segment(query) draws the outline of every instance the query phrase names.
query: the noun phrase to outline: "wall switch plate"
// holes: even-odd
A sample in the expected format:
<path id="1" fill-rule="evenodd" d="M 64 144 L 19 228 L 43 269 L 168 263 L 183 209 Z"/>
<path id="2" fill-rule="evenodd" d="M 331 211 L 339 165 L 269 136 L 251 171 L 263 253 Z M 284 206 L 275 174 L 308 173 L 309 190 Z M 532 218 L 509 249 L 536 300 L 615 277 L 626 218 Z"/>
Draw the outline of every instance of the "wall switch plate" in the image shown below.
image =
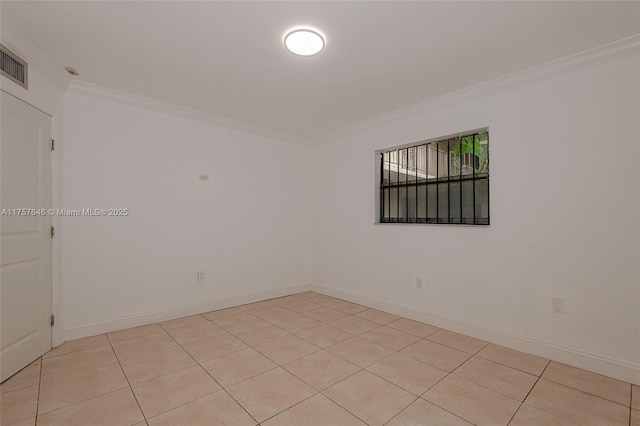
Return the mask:
<path id="1" fill-rule="evenodd" d="M 200 281 L 204 281 L 205 279 L 205 271 L 198 271 L 197 274 L 197 280 Z"/>

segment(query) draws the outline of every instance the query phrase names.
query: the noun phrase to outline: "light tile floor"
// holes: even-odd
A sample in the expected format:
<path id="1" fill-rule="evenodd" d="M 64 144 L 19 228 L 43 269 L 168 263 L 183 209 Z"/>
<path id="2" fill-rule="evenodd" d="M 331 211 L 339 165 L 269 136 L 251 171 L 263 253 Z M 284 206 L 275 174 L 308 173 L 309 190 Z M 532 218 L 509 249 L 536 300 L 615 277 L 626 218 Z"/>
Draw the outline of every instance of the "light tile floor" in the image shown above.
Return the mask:
<path id="1" fill-rule="evenodd" d="M 374 425 L 578 425 L 611 425 L 640 426 L 640 388 L 623 382 L 376 310 L 316 293 L 309 292 L 68 342 L 44 355 L 1 385 L 1 425 L 60 425 L 191 425 L 318 425 L 325 426 Z"/>

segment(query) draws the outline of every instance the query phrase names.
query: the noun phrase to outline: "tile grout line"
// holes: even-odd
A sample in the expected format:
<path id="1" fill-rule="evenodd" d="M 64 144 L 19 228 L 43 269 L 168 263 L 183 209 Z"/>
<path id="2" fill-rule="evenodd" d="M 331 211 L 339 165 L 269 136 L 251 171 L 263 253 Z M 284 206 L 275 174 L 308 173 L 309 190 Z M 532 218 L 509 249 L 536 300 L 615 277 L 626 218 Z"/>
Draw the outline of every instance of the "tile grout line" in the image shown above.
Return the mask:
<path id="1" fill-rule="evenodd" d="M 349 413 L 353 416 L 359 419 L 360 418 L 324 394 L 324 391 L 341 382 L 348 379 L 362 371 L 366 371 L 371 374 L 405 391 L 414 396 L 414 394 L 401 386 L 395 384 L 371 371 L 366 369 L 396 354 L 400 353 L 405 349 L 416 344 L 422 340 L 432 343 L 438 344 L 444 347 L 470 354 L 467 359 L 450 372 L 445 371 L 446 375 L 435 383 L 408 405 L 397 413 L 384 424 L 387 423 L 404 411 L 420 399 L 433 403 L 427 400 L 423 397 L 428 391 L 453 374 L 460 368 L 474 358 L 483 359 L 488 361 L 523 373 L 530 374 L 529 372 L 518 369 L 479 355 L 490 343 L 487 343 L 475 352 L 471 353 L 461 350 L 452 346 L 428 339 L 434 334 L 441 330 L 448 331 L 444 329 L 439 329 L 423 337 L 417 336 L 411 333 L 393 327 L 389 327 L 389 325 L 404 318 L 400 316 L 396 319 L 386 324 L 383 324 L 373 321 L 377 326 L 376 328 L 354 335 L 342 341 L 337 342 L 324 348 L 318 346 L 314 343 L 296 334 L 301 331 L 311 328 L 315 326 L 324 325 L 335 328 L 343 332 L 350 334 L 352 333 L 334 326 L 329 321 L 321 320 L 306 315 L 306 312 L 328 308 L 346 315 L 332 322 L 338 321 L 343 318 L 355 317 L 367 321 L 372 321 L 357 315 L 370 309 L 376 310 L 367 306 L 365 310 L 352 313 L 347 313 L 331 307 L 340 303 L 341 299 L 334 298 L 337 302 L 327 305 L 321 305 L 317 308 L 312 309 L 304 312 L 298 312 L 288 308 L 284 305 L 277 303 L 260 307 L 255 310 L 269 309 L 276 308 L 285 310 L 296 315 L 300 315 L 318 322 L 318 324 L 303 328 L 293 332 L 286 329 L 272 322 L 274 318 L 267 320 L 258 315 L 252 313 L 253 310 L 243 310 L 241 305 L 223 309 L 238 309 L 238 312 L 228 316 L 215 319 L 227 318 L 241 314 L 247 314 L 259 320 L 269 324 L 285 332 L 286 334 L 252 345 L 239 338 L 234 334 L 225 328 L 218 325 L 213 320 L 206 317 L 202 314 L 194 314 L 216 325 L 222 331 L 247 345 L 246 347 L 211 359 L 220 358 L 245 349 L 250 348 L 256 351 L 268 359 L 271 359 L 255 347 L 265 343 L 292 335 L 318 348 L 317 350 L 286 362 L 289 363 L 294 361 L 319 352 L 324 351 L 341 359 L 351 364 L 354 364 L 349 360 L 328 350 L 330 348 L 352 339 L 355 337 L 359 337 L 373 344 L 389 349 L 385 346 L 383 346 L 362 336 L 362 335 L 381 327 L 385 327 L 420 338 L 418 340 L 398 350 L 394 351 L 364 368 L 356 365 L 359 370 L 347 377 L 321 391 L 317 391 L 313 386 L 309 385 L 316 393 L 286 409 L 262 421 L 264 422 L 298 405 L 319 394 L 329 399 Z M 174 342 L 193 359 L 195 363 L 207 373 L 220 387 L 223 390 L 258 424 L 262 423 L 257 421 L 212 375 L 209 371 L 186 350 L 182 344 L 178 343 L 172 335 L 159 323 L 155 323 L 165 333 L 169 335 Z M 545 367 L 537 377 L 536 381 L 527 393 L 523 400 L 518 402 L 520 403 L 508 423 L 512 422 L 515 416 L 540 381 L 545 372 L 550 365 L 551 361 L 547 360 Z M 109 338 L 107 333 L 103 334 L 106 338 L 126 379 L 130 389 L 147 424 L 147 419 L 133 390 L 132 386 L 114 349 L 113 344 Z M 39 414 L 40 393 L 42 384 L 42 380 L 44 357 L 40 357 L 40 365 L 38 389 L 36 413 L 35 421 L 37 426 Z M 550 382 L 584 394 L 617 404 L 624 407 L 625 405 L 573 387 L 545 378 Z M 280 364 L 274 360 L 272 360 L 276 365 L 275 367 L 238 382 L 239 384 L 256 376 L 273 370 L 277 368 L 281 368 L 298 379 L 305 383 L 305 381 L 290 371 L 284 366 L 286 363 Z M 631 389 L 629 407 L 629 425 L 631 425 L 631 415 L 633 412 L 633 387 L 630 383 Z M 47 359 L 54 358 L 83 351 L 89 349 L 80 349 L 73 351 L 48 357 Z M 472 380 L 468 379 L 471 382 L 488 389 L 515 400 L 519 400 L 518 399 L 494 390 Z M 273 301 L 289 297 L 294 299 L 299 293 L 266 300 Z M 312 299 L 315 296 L 310 296 L 308 300 L 306 297 L 298 297 L 299 301 L 304 301 L 314 303 Z M 433 405 L 459 418 L 456 414 L 452 413 L 436 404 Z M 425 362 L 424 364 L 439 370 L 442 369 Z M 165 413 L 187 404 L 193 401 L 186 403 L 165 412 Z M 564 418 L 552 413 L 548 413 L 559 418 Z M 194 401 L 205 397 L 214 393 L 212 393 L 196 399 Z M 297 300 L 291 300 L 287 303 L 295 303 Z M 176 328 L 190 327 L 190 324 Z M 139 337 L 134 337 L 126 340 L 133 340 Z M 265 301 L 252 302 L 255 303 L 267 302 Z M 349 304 L 353 302 L 343 301 Z M 409 357 L 421 362 L 421 360 Z M 542 411 L 547 412 L 546 410 L 539 409 Z M 420 323 L 427 325 L 431 325 L 424 323 Z"/>
<path id="2" fill-rule="evenodd" d="M 472 356 L 474 357 L 478 356 L 479 359 L 483 359 L 502 366 L 510 368 L 523 373 L 538 377 L 543 373 L 537 374 L 514 367 L 487 357 L 481 354 L 482 350 L 481 350 Z M 492 343 L 488 343 L 483 349 L 484 349 L 490 345 L 501 346 Z M 546 359 L 545 368 L 546 370 L 546 365 L 551 361 Z M 536 356 L 526 353 L 522 352 L 527 355 Z M 544 360 L 544 358 L 540 358 Z"/>
<path id="3" fill-rule="evenodd" d="M 489 390 L 511 399 L 518 401 L 522 404 L 537 382 L 540 378 L 540 376 L 533 375 L 529 373 L 523 372 L 537 378 L 536 380 L 525 396 L 521 402 L 519 399 L 507 394 L 503 392 L 489 387 L 470 378 L 463 376 L 459 376 L 463 379 L 470 382 Z M 469 361 L 475 357 L 475 355 L 469 358 L 460 365 L 454 371 L 461 367 Z M 487 359 L 481 358 L 486 361 L 493 363 L 493 361 Z M 495 363 L 504 367 L 510 368 L 512 367 L 505 366 L 501 364 Z M 520 370 L 515 369 L 511 369 L 521 372 Z"/>
<path id="4" fill-rule="evenodd" d="M 304 402 L 322 393 L 316 391 L 314 394 L 308 397 L 289 407 L 267 418 L 261 422 L 257 423 L 260 425 L 265 422 L 287 411 Z M 313 388 L 314 392 L 317 389 Z"/>
<path id="5" fill-rule="evenodd" d="M 252 416 L 242 404 L 233 397 L 228 390 L 217 381 L 206 368 L 205 368 L 179 343 L 167 332 L 169 335 L 183 351 L 185 351 L 198 366 L 220 387 L 220 390 L 223 390 L 232 400 L 236 402 L 248 416 L 256 422 L 256 425 L 260 423 L 259 421 Z M 196 400 L 192 400 L 182 405 L 188 404 Z M 167 412 L 171 411 L 179 407 L 174 407 L 172 410 L 168 410 Z M 158 324 L 162 329 L 166 331 L 160 324 Z M 207 394 L 210 395 L 212 394 Z M 146 420 L 146 415 L 145 418 Z"/>
<path id="6" fill-rule="evenodd" d="M 576 388 L 572 386 L 562 383 L 561 383 L 550 378 L 547 377 L 543 379 L 545 380 L 552 383 L 572 389 L 587 395 L 598 398 L 611 403 L 616 404 L 625 408 L 630 408 L 631 410 L 631 402 L 629 406 L 629 407 L 619 402 L 608 399 L 605 397 L 597 395 L 594 394 L 581 389 Z"/>
<path id="7" fill-rule="evenodd" d="M 327 398 L 346 411 L 353 416 L 362 421 L 366 424 L 366 422 L 344 407 L 323 393 L 324 391 L 325 390 L 319 391 L 318 391 L 314 394 L 302 401 L 301 401 L 293 406 L 298 405 L 300 403 L 305 401 L 310 398 L 318 394 L 322 394 L 323 396 Z M 277 368 L 281 368 L 291 374 L 296 378 L 306 384 L 310 387 L 315 391 L 317 390 L 301 378 L 294 374 L 284 367 L 284 365 L 281 365 L 272 360 L 273 362 L 277 364 L 277 366 L 271 369 L 251 377 L 256 377 L 257 375 L 267 373 L 265 372 L 271 371 Z M 332 385 L 333 386 L 345 380 L 362 371 L 365 369 L 357 365 L 355 366 L 361 369 L 355 372 L 349 376 Z M 270 417 L 262 422 L 257 422 L 260 424 L 288 410 L 293 407 L 292 406 Z M 250 314 L 252 315 L 259 319 L 267 322 L 285 331 L 287 331 L 276 325 L 264 319 L 259 317 L 256 315 Z M 318 320 L 315 319 L 307 316 L 302 313 L 297 313 L 299 314 L 315 320 L 323 324 L 330 326 L 327 322 Z M 332 352 L 327 351 L 327 352 L 332 354 L 349 363 L 354 365 L 356 365 L 351 362 L 343 358 L 336 354 L 330 353 Z M 314 344 L 301 337 L 299 336 L 298 336 L 291 332 L 287 332 L 311 344 Z M 264 356 L 266 356 L 256 349 L 253 345 L 249 345 L 249 344 L 243 341 L 246 344 L 251 348 L 262 354 Z M 317 351 L 316 351 L 312 353 L 316 353 L 320 351 L 325 351 L 328 347 L 326 348 L 321 348 Z M 343 317 L 344 318 L 351 316 L 356 316 L 353 314 L 348 314 Z M 354 337 L 359 337 L 359 335 L 355 335 L 346 340 L 345 338 L 345 341 L 350 339 Z M 329 347 L 342 343 L 342 341 L 329 346 Z M 239 383 L 248 380 L 251 378 L 248 378 L 238 382 Z M 322 307 L 316 309 L 321 309 L 329 306 L 320 306 Z M 244 311 L 242 312 L 249 313 L 248 311 L 241 310 Z M 298 358 L 297 359 L 303 358 L 305 356 Z M 259 344 L 265 343 L 267 342 L 262 342 Z M 345 331 L 346 333 L 345 329 L 340 331 Z M 273 340 L 278 339 L 276 338 L 274 339 L 270 339 Z M 381 327 L 377 327 L 375 329 L 379 328 Z M 282 336 L 280 337 L 284 337 L 286 336 Z M 289 310 L 292 312 L 294 311 Z M 233 333 L 228 332 L 231 334 Z M 234 384 L 235 386 L 237 383 Z M 307 327 L 310 328 L 312 327 Z M 238 403 L 240 406 L 239 402 Z"/>
<path id="8" fill-rule="evenodd" d="M 591 397 L 596 398 L 608 403 L 614 404 L 620 407 L 627 408 L 627 407 L 621 404 L 599 397 L 595 395 L 590 394 L 579 389 L 574 388 L 570 386 L 548 380 L 547 378 L 542 378 L 542 374 L 539 380 L 544 380 L 555 385 L 586 395 Z M 575 424 L 573 421 L 554 413 L 549 412 L 542 408 L 531 405 L 535 408 L 557 417 Z"/>
<path id="9" fill-rule="evenodd" d="M 541 380 L 544 373 L 550 364 L 551 361 L 549 360 L 542 371 L 529 391 L 525 396 L 520 404 L 518 408 L 511 418 L 508 424 L 512 422 L 514 417 L 524 404 L 533 390 L 537 385 L 540 380 Z M 559 416 L 556 417 L 562 418 L 565 420 L 569 420 Z M 547 413 L 549 414 L 556 415 L 552 413 L 551 413 Z M 545 412 L 547 411 L 543 410 L 541 410 Z"/>
<path id="10" fill-rule="evenodd" d="M 432 401 L 425 399 L 424 396 L 428 391 L 432 389 L 450 376 L 459 368 L 471 359 L 474 355 L 468 358 L 450 372 L 443 370 L 448 373 L 442 378 L 435 383 L 421 395 L 420 395 L 419 399 L 422 399 L 431 404 L 445 411 L 454 416 L 463 420 L 468 423 L 473 424 L 470 420 L 465 419 L 458 415 L 439 405 Z M 425 338 L 422 340 L 428 340 L 426 341 L 433 342 Z M 431 366 L 431 364 L 425 363 L 426 364 Z M 432 343 L 437 343 L 436 341 Z M 433 366 L 431 367 L 438 368 Z"/>
<path id="11" fill-rule="evenodd" d="M 631 385 L 629 403 L 629 426 L 631 426 L 632 417 L 633 411 L 633 396 L 634 390 L 633 385 Z"/>
<path id="12" fill-rule="evenodd" d="M 37 426 L 39 413 L 40 397 L 40 392 L 42 381 L 42 373 L 44 360 L 42 356 L 40 358 L 40 364 L 38 384 L 38 389 L 36 403 L 36 412 L 35 417 L 34 426 Z"/>
<path id="13" fill-rule="evenodd" d="M 114 355 L 121 369 L 122 373 L 126 380 L 130 390 L 136 402 L 146 424 L 147 420 L 146 416 L 144 413 L 136 395 L 132 388 L 132 386 L 123 368 L 122 364 L 113 347 L 112 343 L 107 334 L 104 334 Z"/>
<path id="14" fill-rule="evenodd" d="M 420 338 L 420 339 L 398 350 L 392 351 L 391 353 L 376 361 L 366 367 L 362 367 L 356 364 L 340 355 L 327 350 L 332 347 L 352 339 L 354 337 L 359 337 L 373 344 L 375 344 L 389 350 L 392 350 L 385 347 L 375 342 L 368 340 L 360 335 L 365 334 L 371 331 L 377 330 L 382 327 L 387 327 L 388 325 L 383 325 L 373 322 L 376 324 L 381 325 L 371 330 L 368 330 L 343 341 L 338 342 L 323 349 L 329 353 L 361 369 L 326 388 L 319 392 L 320 393 L 345 410 L 357 418 L 366 423 L 363 419 L 361 419 L 356 415 L 341 405 L 336 401 L 332 399 L 327 395 L 324 394 L 324 391 L 342 382 L 363 371 L 367 372 L 377 377 L 386 382 L 403 390 L 413 396 L 416 396 L 416 399 L 395 415 L 384 424 L 386 424 L 403 411 L 405 410 L 419 399 L 421 399 L 421 396 L 417 396 L 413 393 L 402 387 L 368 370 L 368 368 L 400 352 L 410 346 L 415 344 L 421 340 L 425 340 L 425 338 L 434 333 L 432 333 L 422 338 L 405 332 L 403 332 L 412 336 Z M 425 393 L 432 387 L 448 376 L 449 373 L 443 370 L 441 370 L 448 374 L 425 391 Z M 425 363 L 425 365 L 439 369 L 436 367 Z M 392 329 L 400 332 L 404 331 L 401 330 Z M 360 318 L 364 320 L 371 321 L 364 318 Z M 350 314 L 350 316 L 355 316 L 355 314 Z M 324 323 L 328 326 L 330 324 Z M 450 413 L 454 416 L 456 414 Z M 393 320 L 389 325 L 390 324 L 394 322 Z M 402 317 L 398 319 L 402 319 Z M 300 378 L 300 380 L 304 380 Z"/>

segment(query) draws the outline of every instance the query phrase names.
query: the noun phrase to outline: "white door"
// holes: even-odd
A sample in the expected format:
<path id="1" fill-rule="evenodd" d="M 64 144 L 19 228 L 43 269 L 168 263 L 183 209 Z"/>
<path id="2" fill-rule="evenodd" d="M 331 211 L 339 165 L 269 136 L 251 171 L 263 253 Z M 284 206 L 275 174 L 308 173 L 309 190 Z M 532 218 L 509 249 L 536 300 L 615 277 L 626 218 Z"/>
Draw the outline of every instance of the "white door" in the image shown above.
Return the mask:
<path id="1" fill-rule="evenodd" d="M 51 348 L 51 294 L 52 260 L 51 215 L 38 215 L 52 207 L 51 169 L 51 117 L 5 92 L 0 92 L 0 211 L 0 303 L 0 382 L 5 380 Z M 13 209 L 34 209 L 33 215 Z"/>

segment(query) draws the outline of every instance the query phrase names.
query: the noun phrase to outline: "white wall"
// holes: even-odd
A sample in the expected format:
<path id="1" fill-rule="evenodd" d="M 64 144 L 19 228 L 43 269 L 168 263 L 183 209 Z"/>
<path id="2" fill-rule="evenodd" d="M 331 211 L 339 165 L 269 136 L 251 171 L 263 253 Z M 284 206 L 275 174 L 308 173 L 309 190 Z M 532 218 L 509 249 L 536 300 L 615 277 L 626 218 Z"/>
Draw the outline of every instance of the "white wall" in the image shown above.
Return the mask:
<path id="1" fill-rule="evenodd" d="M 624 364 L 639 367 L 640 213 L 639 59 L 637 54 L 532 84 L 489 93 L 450 104 L 422 105 L 394 120 L 390 119 L 313 150 L 313 284 L 375 299 L 559 347 Z M 490 128 L 491 160 L 491 227 L 468 227 L 441 225 L 375 225 L 375 150 L 486 126 Z M 566 298 L 566 315 L 552 314 L 551 297 Z M 425 278 L 424 291 L 415 290 L 415 277 Z"/>
<path id="2" fill-rule="evenodd" d="M 248 294 L 309 283 L 310 213 L 309 193 L 310 181 L 308 148 L 218 127 L 204 122 L 139 108 L 67 91 L 65 102 L 65 164 L 63 178 L 65 208 L 129 208 L 129 217 L 65 217 L 64 228 L 65 324 L 68 329 Z M 206 282 L 197 282 L 197 270 L 206 270 Z M 211 176 L 208 183 L 198 181 L 202 173 Z"/>

